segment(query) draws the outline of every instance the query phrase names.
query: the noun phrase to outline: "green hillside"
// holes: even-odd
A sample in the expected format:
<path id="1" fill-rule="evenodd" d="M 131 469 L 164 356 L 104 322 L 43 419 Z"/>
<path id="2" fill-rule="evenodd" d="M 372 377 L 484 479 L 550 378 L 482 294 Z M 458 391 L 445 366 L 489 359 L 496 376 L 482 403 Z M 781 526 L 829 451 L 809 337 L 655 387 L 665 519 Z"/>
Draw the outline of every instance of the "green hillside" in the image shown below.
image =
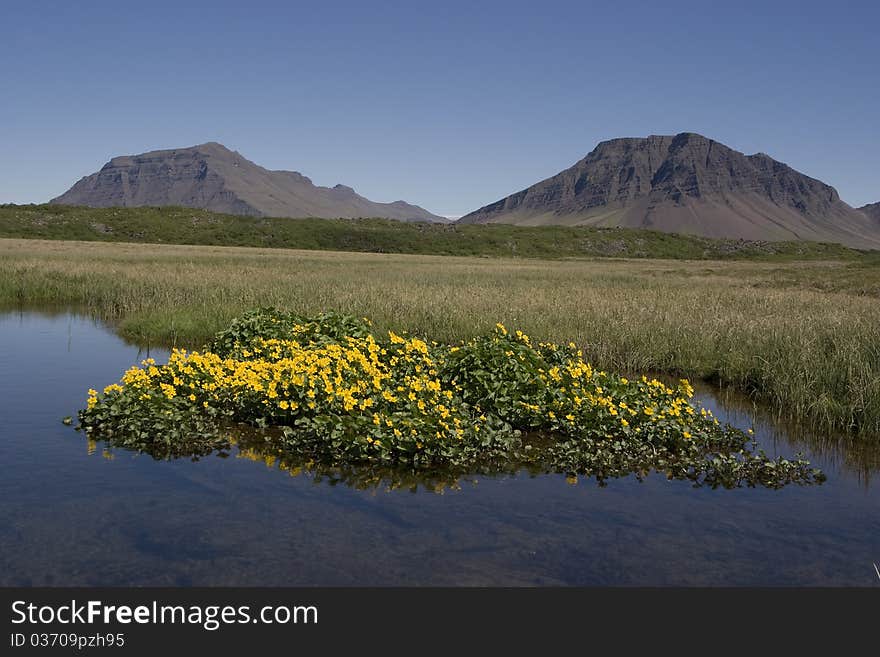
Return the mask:
<path id="1" fill-rule="evenodd" d="M 0 205 L 0 237 L 65 240 L 237 246 L 412 254 L 540 258 L 613 257 L 703 259 L 746 258 L 769 259 L 860 258 L 863 253 L 839 245 L 804 242 L 752 242 L 740 240 L 714 239 L 633 229 L 552 226 L 522 227 L 501 224 L 475 225 L 408 223 L 381 219 L 304 219 L 243 217 L 181 207 L 95 208 L 54 205 Z"/>

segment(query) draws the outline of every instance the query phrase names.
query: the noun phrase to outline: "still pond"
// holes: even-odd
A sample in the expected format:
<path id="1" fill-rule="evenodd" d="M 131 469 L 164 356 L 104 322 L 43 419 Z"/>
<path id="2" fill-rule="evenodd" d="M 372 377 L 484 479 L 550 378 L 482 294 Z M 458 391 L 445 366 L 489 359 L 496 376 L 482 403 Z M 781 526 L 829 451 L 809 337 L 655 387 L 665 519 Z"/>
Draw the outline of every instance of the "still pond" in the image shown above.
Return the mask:
<path id="1" fill-rule="evenodd" d="M 754 426 L 759 443 L 769 454 L 802 452 L 829 477 L 822 486 L 713 490 L 651 474 L 643 483 L 632 477 L 609 481 L 605 488 L 583 478 L 574 486 L 561 475 L 478 477 L 438 493 L 425 484 L 416 490 L 363 487 L 234 452 L 227 458 L 163 461 L 117 448 L 109 453 L 60 421 L 84 406 L 86 389 L 114 383 L 125 369 L 149 355 L 163 362 L 169 352 L 127 344 L 99 322 L 69 313 L 0 313 L 0 586 L 331 585 L 880 585 L 873 563 L 880 563 L 880 449 L 806 433 L 772 420 L 737 397 L 698 388 L 698 399 L 721 419 L 743 428 Z"/>

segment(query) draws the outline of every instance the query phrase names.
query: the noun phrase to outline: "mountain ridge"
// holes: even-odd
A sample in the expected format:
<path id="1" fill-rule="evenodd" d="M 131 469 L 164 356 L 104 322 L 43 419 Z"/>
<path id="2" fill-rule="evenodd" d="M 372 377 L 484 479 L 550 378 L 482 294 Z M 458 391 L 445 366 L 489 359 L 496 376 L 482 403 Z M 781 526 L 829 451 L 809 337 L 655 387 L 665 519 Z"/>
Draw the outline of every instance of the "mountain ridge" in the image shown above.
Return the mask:
<path id="1" fill-rule="evenodd" d="M 767 240 L 792 240 L 831 241 L 859 248 L 880 248 L 880 230 L 862 213 L 843 202 L 834 188 L 762 153 L 747 155 L 697 133 L 617 138 L 603 141 L 570 168 L 460 218 L 460 223 L 511 223 L 521 225 L 548 224 L 643 228 L 713 237 Z"/>
<path id="2" fill-rule="evenodd" d="M 405 201 L 382 203 L 372 201 L 356 193 L 353 188 L 340 184 L 333 187 L 316 186 L 308 177 L 297 171 L 265 169 L 218 142 L 207 142 L 190 147 L 154 150 L 139 154 L 115 156 L 94 173 L 80 179 L 68 191 L 53 199 L 49 203 L 98 207 L 180 206 L 248 216 L 342 218 L 377 217 L 409 221 L 447 222 L 446 219 Z"/>
<path id="3" fill-rule="evenodd" d="M 880 202 L 873 203 L 867 204 L 858 208 L 858 210 L 870 218 L 878 222 L 878 226 L 880 226 Z"/>

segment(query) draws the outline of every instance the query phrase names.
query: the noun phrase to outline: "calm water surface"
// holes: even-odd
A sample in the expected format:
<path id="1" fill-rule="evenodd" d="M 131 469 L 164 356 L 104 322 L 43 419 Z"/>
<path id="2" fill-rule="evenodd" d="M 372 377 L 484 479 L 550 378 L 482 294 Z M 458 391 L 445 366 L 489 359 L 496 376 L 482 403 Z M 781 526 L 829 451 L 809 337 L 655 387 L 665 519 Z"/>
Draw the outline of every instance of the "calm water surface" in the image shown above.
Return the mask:
<path id="1" fill-rule="evenodd" d="M 642 484 L 631 478 L 611 481 L 605 489 L 583 479 L 574 487 L 557 475 L 481 478 L 444 493 L 368 490 L 297 476 L 246 458 L 163 461 L 117 449 L 110 459 L 89 448 L 84 437 L 59 421 L 84 405 L 86 390 L 116 381 L 124 369 L 148 355 L 144 349 L 129 345 L 92 320 L 65 314 L 0 314 L 0 585 L 857 585 L 880 585 L 872 563 L 880 560 L 880 491 L 875 479 L 880 463 L 877 451 L 840 447 L 833 441 L 800 438 L 704 391 L 700 398 L 722 418 L 745 428 L 753 424 L 765 449 L 790 455 L 801 450 L 829 475 L 825 485 L 805 488 L 716 490 L 698 489 L 654 475 Z M 150 355 L 162 361 L 168 352 L 155 350 Z"/>

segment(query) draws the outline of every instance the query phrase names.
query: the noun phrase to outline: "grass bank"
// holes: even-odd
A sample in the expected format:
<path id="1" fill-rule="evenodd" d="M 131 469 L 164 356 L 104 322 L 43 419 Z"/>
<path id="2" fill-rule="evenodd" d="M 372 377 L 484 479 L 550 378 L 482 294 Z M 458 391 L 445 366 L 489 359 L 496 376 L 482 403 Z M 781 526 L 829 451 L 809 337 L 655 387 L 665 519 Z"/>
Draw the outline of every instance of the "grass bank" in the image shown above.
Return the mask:
<path id="1" fill-rule="evenodd" d="M 459 341 L 490 330 L 499 321 L 541 339 L 562 342 L 575 341 L 597 367 L 624 371 L 682 374 L 733 386 L 814 427 L 880 434 L 880 269 L 867 261 L 791 262 L 628 260 L 614 259 L 548 261 L 370 254 L 212 247 L 168 246 L 0 239 L 0 301 L 8 306 L 71 305 L 114 323 L 123 335 L 143 342 L 197 345 L 249 308 L 272 305 L 311 315 L 327 309 L 372 318 L 379 329 L 400 328 L 441 341 Z"/>
<path id="2" fill-rule="evenodd" d="M 802 242 L 752 242 L 740 240 L 722 240 L 641 230 L 560 226 L 522 227 L 503 225 L 449 225 L 401 222 L 381 219 L 335 220 L 242 217 L 180 207 L 108 208 L 100 209 L 51 205 L 0 205 L 0 237 L 17 238 L 256 247 L 429 255 L 454 255 L 554 259 L 591 256 L 613 257 L 699 259 L 857 259 L 871 256 L 839 245 Z"/>

